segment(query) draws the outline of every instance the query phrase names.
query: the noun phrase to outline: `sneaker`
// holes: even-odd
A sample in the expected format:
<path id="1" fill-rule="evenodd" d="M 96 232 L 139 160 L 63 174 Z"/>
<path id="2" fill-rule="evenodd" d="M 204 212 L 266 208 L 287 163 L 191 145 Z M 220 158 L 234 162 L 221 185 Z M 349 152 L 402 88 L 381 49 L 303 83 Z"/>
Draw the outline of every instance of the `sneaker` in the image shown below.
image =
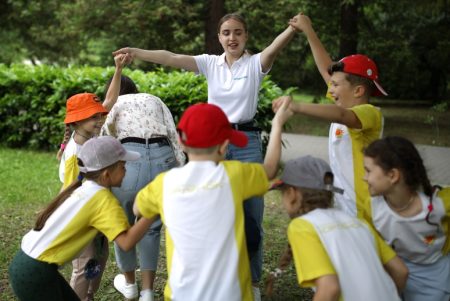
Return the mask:
<path id="1" fill-rule="evenodd" d="M 261 295 L 259 287 L 252 286 L 253 291 L 254 301 L 261 301 Z"/>
<path id="2" fill-rule="evenodd" d="M 138 288 L 136 283 L 132 284 L 130 284 L 126 283 L 126 280 L 124 275 L 123 274 L 119 274 L 115 276 L 114 281 L 114 286 L 125 298 L 130 299 L 134 299 L 138 297 Z"/>
<path id="3" fill-rule="evenodd" d="M 141 291 L 140 294 L 139 301 L 154 301 L 154 292 L 152 290 L 148 289 Z"/>

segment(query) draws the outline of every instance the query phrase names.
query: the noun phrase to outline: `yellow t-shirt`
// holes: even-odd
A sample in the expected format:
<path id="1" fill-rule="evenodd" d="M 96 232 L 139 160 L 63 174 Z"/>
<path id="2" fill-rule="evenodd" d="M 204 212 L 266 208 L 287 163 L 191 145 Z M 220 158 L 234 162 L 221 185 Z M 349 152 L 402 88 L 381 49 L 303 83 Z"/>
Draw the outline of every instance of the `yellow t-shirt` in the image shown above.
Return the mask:
<path id="1" fill-rule="evenodd" d="M 23 237 L 21 247 L 25 254 L 33 258 L 46 262 L 62 265 L 76 257 L 94 238 L 100 231 L 107 237 L 109 241 L 113 241 L 119 234 L 127 230 L 129 227 L 128 221 L 122 208 L 117 200 L 110 190 L 98 185 L 95 182 L 87 180 L 80 187 L 75 190 L 69 198 L 65 200 L 47 220 L 44 227 L 39 231 L 31 230 Z"/>
<path id="2" fill-rule="evenodd" d="M 77 156 L 82 145 L 77 144 L 72 137 L 67 144 L 66 148 L 65 148 L 60 162 L 59 173 L 60 180 L 63 184 L 63 189 L 67 188 L 68 186 L 76 180 L 79 174 L 79 169 L 78 165 Z"/>

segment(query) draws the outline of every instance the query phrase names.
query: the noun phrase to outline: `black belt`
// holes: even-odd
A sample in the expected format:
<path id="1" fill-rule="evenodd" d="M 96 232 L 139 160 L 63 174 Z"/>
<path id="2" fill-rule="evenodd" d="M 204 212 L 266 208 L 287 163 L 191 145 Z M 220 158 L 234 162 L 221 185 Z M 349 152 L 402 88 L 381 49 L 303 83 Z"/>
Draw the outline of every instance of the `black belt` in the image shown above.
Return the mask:
<path id="1" fill-rule="evenodd" d="M 236 130 L 245 131 L 261 131 L 261 128 L 255 126 L 253 121 L 248 121 L 250 122 L 236 123 L 231 123 L 232 128 Z"/>
<path id="2" fill-rule="evenodd" d="M 170 145 L 168 139 L 165 137 L 144 138 L 131 137 L 127 137 L 125 138 L 120 140 L 121 143 L 135 143 L 144 144 L 146 145 L 158 143 L 160 145 Z"/>

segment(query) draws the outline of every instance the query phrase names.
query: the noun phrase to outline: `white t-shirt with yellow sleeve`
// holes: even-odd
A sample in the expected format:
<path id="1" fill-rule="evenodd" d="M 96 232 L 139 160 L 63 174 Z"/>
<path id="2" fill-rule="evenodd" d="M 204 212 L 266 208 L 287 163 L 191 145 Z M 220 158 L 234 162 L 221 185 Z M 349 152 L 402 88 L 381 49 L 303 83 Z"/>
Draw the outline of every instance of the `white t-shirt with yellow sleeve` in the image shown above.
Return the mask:
<path id="1" fill-rule="evenodd" d="M 66 199 L 47 220 L 44 227 L 39 231 L 31 230 L 23 237 L 21 247 L 24 253 L 31 257 L 41 261 L 62 265 L 76 257 L 94 238 L 100 231 L 107 237 L 109 241 L 113 241 L 118 235 L 129 228 L 129 224 L 124 212 L 118 201 L 110 190 L 92 181 L 87 180 Z"/>
<path id="2" fill-rule="evenodd" d="M 78 165 L 77 156 L 81 148 L 81 145 L 77 144 L 72 136 L 65 148 L 60 162 L 59 171 L 59 176 L 60 180 L 63 184 L 63 189 L 67 188 L 68 186 L 76 180 L 79 174 L 79 169 Z"/>
<path id="3" fill-rule="evenodd" d="M 381 138 L 383 130 L 383 118 L 379 108 L 369 104 L 363 104 L 349 108 L 355 113 L 362 125 L 362 129 L 351 129 L 344 125 L 337 123 L 332 123 L 330 127 L 329 138 L 329 161 L 331 169 L 334 175 L 334 185 L 343 189 L 344 193 L 335 195 L 335 201 L 336 207 L 341 209 L 353 216 L 370 220 L 371 212 L 370 197 L 367 184 L 363 179 L 365 172 L 363 162 L 363 150 L 372 142 L 377 139 Z"/>
<path id="4" fill-rule="evenodd" d="M 212 161 L 191 161 L 183 167 L 174 168 L 157 176 L 155 180 L 141 190 L 136 197 L 137 207 L 146 219 L 159 214 L 166 228 L 166 246 L 168 279 L 164 293 L 167 300 L 253 300 L 250 269 L 245 240 L 243 201 L 249 197 L 263 195 L 269 188 L 267 176 L 261 164 L 232 161 L 223 161 L 218 164 Z"/>
<path id="5" fill-rule="evenodd" d="M 388 262 L 395 257 L 395 253 L 368 224 L 337 209 L 316 209 L 298 218 L 293 219 L 288 228 L 288 239 L 291 246 L 299 284 L 304 287 L 312 287 L 316 279 L 326 275 L 338 275 L 341 292 L 341 300 L 374 300 L 400 300 L 394 283 L 381 265 Z"/>

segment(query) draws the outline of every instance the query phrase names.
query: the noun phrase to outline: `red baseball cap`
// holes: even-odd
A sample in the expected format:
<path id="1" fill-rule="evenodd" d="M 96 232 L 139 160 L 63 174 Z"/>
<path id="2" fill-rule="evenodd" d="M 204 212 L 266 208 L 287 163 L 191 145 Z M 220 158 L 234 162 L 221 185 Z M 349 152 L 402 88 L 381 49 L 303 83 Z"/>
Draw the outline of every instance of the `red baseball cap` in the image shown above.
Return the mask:
<path id="1" fill-rule="evenodd" d="M 107 114 L 108 112 L 103 106 L 99 98 L 95 94 L 89 93 L 81 93 L 72 96 L 67 100 L 66 105 L 66 115 L 64 123 L 67 124 L 83 120 L 88 118 L 98 113 Z"/>
<path id="2" fill-rule="evenodd" d="M 248 142 L 247 136 L 242 132 L 233 129 L 222 109 L 216 105 L 204 103 L 198 103 L 187 108 L 180 120 L 177 128 L 180 132 L 180 139 L 187 147 L 202 148 L 206 148 L 221 144 L 226 140 L 229 139 L 230 143 L 239 147 L 245 147 Z"/>
<path id="3" fill-rule="evenodd" d="M 340 60 L 344 66 L 343 72 L 360 76 L 366 78 L 371 79 L 375 85 L 376 89 L 372 95 L 375 96 L 384 96 L 388 95 L 386 91 L 382 88 L 378 81 L 378 72 L 376 64 L 368 57 L 364 55 L 358 54 L 347 56 Z"/>

